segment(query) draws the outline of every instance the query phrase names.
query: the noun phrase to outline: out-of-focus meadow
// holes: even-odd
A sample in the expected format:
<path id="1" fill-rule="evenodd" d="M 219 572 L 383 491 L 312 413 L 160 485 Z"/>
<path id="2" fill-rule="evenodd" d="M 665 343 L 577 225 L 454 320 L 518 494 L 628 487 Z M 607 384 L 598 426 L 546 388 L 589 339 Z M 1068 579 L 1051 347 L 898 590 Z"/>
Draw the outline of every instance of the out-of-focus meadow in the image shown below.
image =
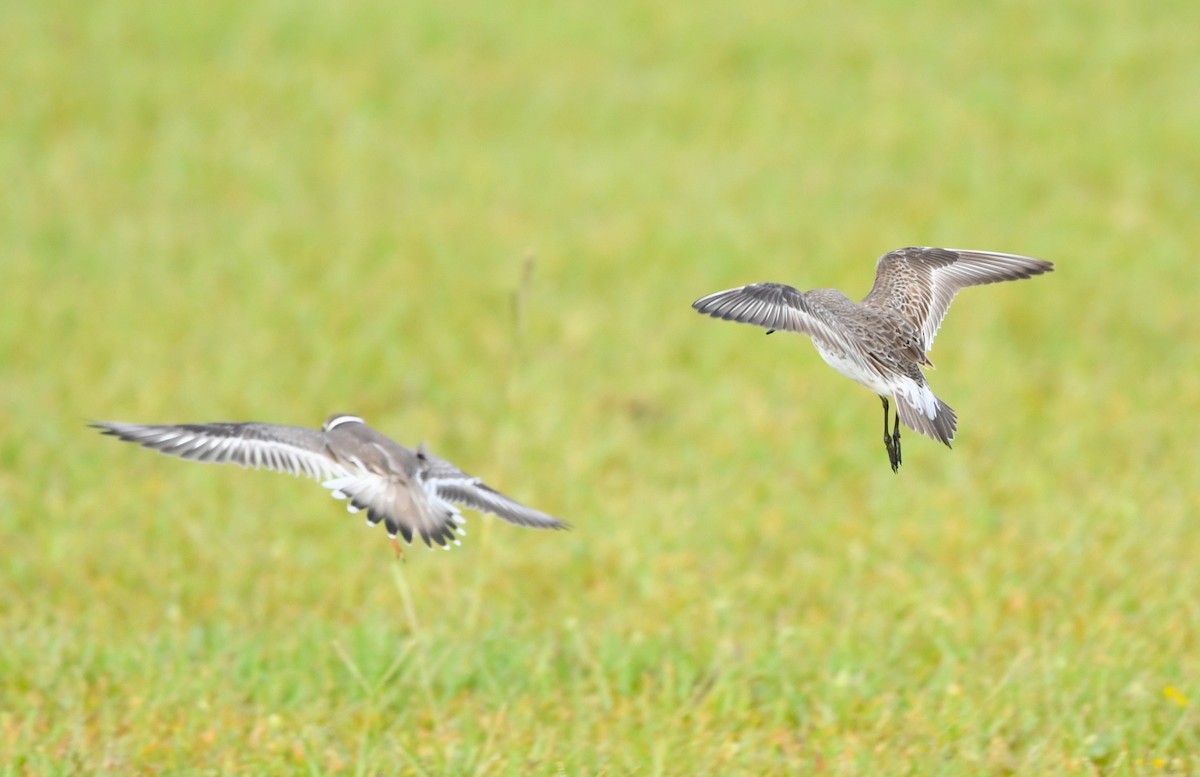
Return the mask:
<path id="1" fill-rule="evenodd" d="M 0 5 L 0 752 L 3 774 L 175 772 L 357 774 L 1168 774 L 1200 771 L 1200 532 L 1196 478 L 1200 409 L 1196 246 L 1200 244 L 1200 8 L 1193 3 L 532 3 L 111 2 Z M 962 293 L 937 341 L 931 384 L 961 417 L 954 451 L 906 433 L 903 469 L 893 476 L 880 440 L 878 399 L 826 368 L 805 339 L 702 319 L 688 304 L 707 292 L 760 279 L 867 292 L 876 255 L 910 243 L 1021 252 L 1055 261 L 1053 275 Z M 405 444 L 420 441 L 514 497 L 573 522 L 571 534 L 527 531 L 471 514 L 463 548 L 395 561 L 380 529 L 367 530 L 309 481 L 172 460 L 95 435 L 86 421 L 258 420 L 316 426 L 332 411 L 352 411 Z"/>

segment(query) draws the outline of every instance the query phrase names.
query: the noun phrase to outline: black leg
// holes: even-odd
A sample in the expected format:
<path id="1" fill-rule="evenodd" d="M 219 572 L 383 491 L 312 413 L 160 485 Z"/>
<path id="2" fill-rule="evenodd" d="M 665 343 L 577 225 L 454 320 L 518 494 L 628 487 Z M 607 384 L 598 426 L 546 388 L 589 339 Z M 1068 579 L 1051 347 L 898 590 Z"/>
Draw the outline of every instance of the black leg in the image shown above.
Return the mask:
<path id="1" fill-rule="evenodd" d="M 884 413 L 884 443 L 889 457 L 889 461 L 894 472 L 898 472 L 898 468 L 900 464 L 899 433 L 899 423 L 898 412 L 896 416 L 896 432 L 894 437 L 889 432 L 889 404 L 886 397 L 881 396 Z"/>
<path id="2" fill-rule="evenodd" d="M 899 415 L 897 411 L 894 420 L 893 442 L 895 453 L 895 460 L 893 470 L 897 471 L 898 467 L 902 462 L 900 438 L 900 424 Z"/>

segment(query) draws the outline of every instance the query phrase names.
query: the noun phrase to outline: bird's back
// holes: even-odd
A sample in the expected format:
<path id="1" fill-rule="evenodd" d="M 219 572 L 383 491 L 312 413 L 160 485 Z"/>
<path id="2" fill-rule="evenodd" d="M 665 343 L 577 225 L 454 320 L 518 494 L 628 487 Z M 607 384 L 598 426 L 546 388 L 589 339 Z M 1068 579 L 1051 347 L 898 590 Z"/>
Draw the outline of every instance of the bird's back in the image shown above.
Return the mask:
<path id="1" fill-rule="evenodd" d="M 808 297 L 825 308 L 852 342 L 860 346 L 864 354 L 883 367 L 895 369 L 903 362 L 918 364 L 929 363 L 921 346 L 920 333 L 910 321 L 896 310 L 856 303 L 836 289 L 815 289 L 807 293 Z"/>

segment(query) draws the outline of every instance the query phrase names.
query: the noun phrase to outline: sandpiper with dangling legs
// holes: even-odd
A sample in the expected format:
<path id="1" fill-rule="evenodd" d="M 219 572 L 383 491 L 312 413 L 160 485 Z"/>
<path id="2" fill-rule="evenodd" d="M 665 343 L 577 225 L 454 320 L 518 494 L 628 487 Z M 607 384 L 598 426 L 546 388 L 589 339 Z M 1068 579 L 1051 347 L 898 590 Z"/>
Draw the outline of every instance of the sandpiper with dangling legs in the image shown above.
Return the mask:
<path id="1" fill-rule="evenodd" d="M 878 259 L 874 285 L 860 304 L 836 289 L 817 289 L 805 292 L 781 283 L 756 283 L 704 296 L 691 306 L 699 312 L 720 319 L 758 325 L 771 333 L 780 329 L 810 336 L 820 356 L 837 371 L 880 395 L 884 412 L 884 442 L 893 472 L 901 465 L 900 424 L 950 446 L 957 428 L 956 413 L 932 392 L 921 369 L 933 365 L 927 356 L 945 315 L 956 293 L 966 287 L 1028 278 L 1054 270 L 1051 262 L 1024 256 L 984 251 L 925 247 L 908 247 L 886 253 Z M 895 424 L 889 432 L 889 398 L 895 405 Z"/>

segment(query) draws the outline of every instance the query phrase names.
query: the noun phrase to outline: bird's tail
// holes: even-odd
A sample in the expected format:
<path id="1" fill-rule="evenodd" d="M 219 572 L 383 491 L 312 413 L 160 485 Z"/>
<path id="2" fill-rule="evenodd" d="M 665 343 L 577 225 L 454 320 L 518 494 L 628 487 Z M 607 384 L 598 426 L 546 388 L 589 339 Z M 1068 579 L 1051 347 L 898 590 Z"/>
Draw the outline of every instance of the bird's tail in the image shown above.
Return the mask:
<path id="1" fill-rule="evenodd" d="M 906 427 L 943 443 L 948 447 L 954 438 L 957 425 L 956 415 L 953 409 L 933 394 L 928 385 L 918 385 L 914 383 L 910 386 L 897 390 L 893 396 L 899 418 Z"/>

